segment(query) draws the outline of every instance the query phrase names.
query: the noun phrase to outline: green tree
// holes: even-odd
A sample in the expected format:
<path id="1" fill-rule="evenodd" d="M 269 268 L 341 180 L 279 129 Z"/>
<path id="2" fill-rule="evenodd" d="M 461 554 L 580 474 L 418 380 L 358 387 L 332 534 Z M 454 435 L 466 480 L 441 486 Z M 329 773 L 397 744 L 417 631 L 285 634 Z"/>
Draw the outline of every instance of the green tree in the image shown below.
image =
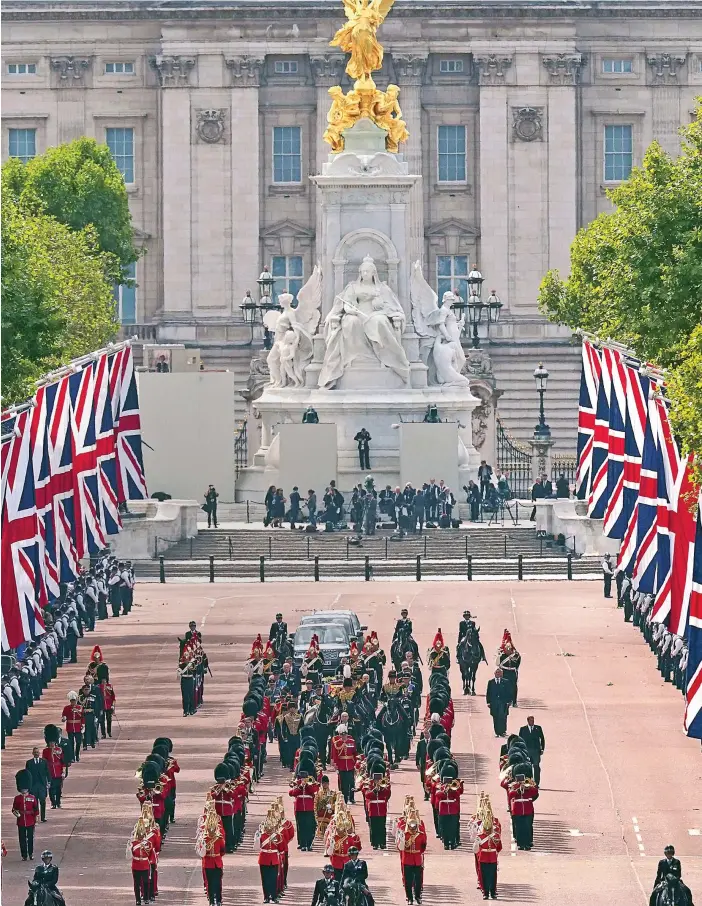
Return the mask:
<path id="1" fill-rule="evenodd" d="M 11 199 L 5 198 L 2 207 L 2 335 L 1 339 L 3 404 L 20 402 L 32 395 L 34 381 L 49 370 L 103 345 L 116 331 L 115 304 L 107 272 L 114 258 L 101 251 L 96 231 L 91 225 L 77 232 L 45 214 L 29 214 Z"/>
<path id="2" fill-rule="evenodd" d="M 539 298 L 541 309 L 552 319 L 573 328 L 580 328 L 630 346 L 640 357 L 669 370 L 674 424 L 686 450 L 702 451 L 702 246 L 702 104 L 695 122 L 681 130 L 683 142 L 681 156 L 672 160 L 655 142 L 648 148 L 643 162 L 622 185 L 607 194 L 617 207 L 613 212 L 600 214 L 591 224 L 578 233 L 571 247 L 571 268 L 569 277 L 563 281 L 556 270 L 547 273 L 542 283 Z"/>
<path id="3" fill-rule="evenodd" d="M 33 214 L 47 214 L 76 232 L 92 225 L 100 249 L 114 256 L 105 261 L 111 279 L 115 282 L 124 282 L 126 268 L 138 259 L 140 252 L 134 245 L 131 218 L 124 180 L 106 145 L 98 145 L 93 139 L 81 138 L 72 142 L 51 148 L 24 164 L 17 159 L 9 159 L 3 168 L 3 192 L 5 199 L 12 198 L 23 211 Z"/>

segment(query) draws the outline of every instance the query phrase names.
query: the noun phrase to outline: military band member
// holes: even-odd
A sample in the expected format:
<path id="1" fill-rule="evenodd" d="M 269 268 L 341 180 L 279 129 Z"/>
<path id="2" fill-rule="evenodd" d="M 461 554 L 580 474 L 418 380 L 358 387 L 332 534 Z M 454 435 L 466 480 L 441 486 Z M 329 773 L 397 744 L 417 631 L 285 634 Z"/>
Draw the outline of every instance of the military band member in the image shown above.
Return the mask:
<path id="1" fill-rule="evenodd" d="M 497 899 L 497 873 L 498 855 L 502 848 L 500 823 L 494 818 L 491 807 L 489 797 L 483 793 L 481 799 L 476 818 L 476 831 L 473 849 L 475 855 L 480 887 L 483 893 L 483 899 Z"/>
<path id="2" fill-rule="evenodd" d="M 208 797 L 205 804 L 205 811 L 199 822 L 196 840 L 196 852 L 201 858 L 207 893 L 210 906 L 222 906 L 223 855 L 225 850 L 224 833 L 221 821 L 215 809 L 214 802 Z"/>
<path id="3" fill-rule="evenodd" d="M 36 797 L 30 791 L 31 778 L 28 771 L 22 770 L 16 773 L 16 783 L 18 795 L 13 798 L 12 813 L 16 817 L 20 850 L 23 861 L 33 858 L 34 834 L 36 821 L 39 810 L 39 803 Z"/>
<path id="4" fill-rule="evenodd" d="M 334 869 L 335 879 L 340 882 L 342 878 L 344 867 L 349 860 L 351 849 L 360 850 L 361 844 L 360 838 L 356 832 L 352 815 L 340 796 L 337 800 L 335 813 L 327 829 L 325 837 L 325 854 L 329 859 Z"/>
<path id="5" fill-rule="evenodd" d="M 255 835 L 255 841 L 259 850 L 258 861 L 264 899 L 264 903 L 274 903 L 278 901 L 278 889 L 279 869 L 282 864 L 283 856 L 283 840 L 280 831 L 280 822 L 276 815 L 270 808 L 266 818 Z"/>
<path id="6" fill-rule="evenodd" d="M 131 865 L 136 905 L 140 906 L 149 902 L 149 878 L 151 866 L 151 860 L 153 849 L 153 843 L 149 836 L 144 820 L 141 815 L 135 825 L 127 847 L 127 858 L 131 858 Z"/>
<path id="7" fill-rule="evenodd" d="M 78 695 L 74 690 L 68 693 L 69 704 L 64 707 L 62 713 L 62 722 L 65 723 L 70 745 L 71 761 L 80 762 L 81 743 L 85 722 L 85 718 L 83 706 L 78 702 Z"/>
<path id="8" fill-rule="evenodd" d="M 109 681 L 109 667 L 105 664 L 98 664 L 96 672 L 96 677 L 103 700 L 103 707 L 99 714 L 99 725 L 102 738 L 111 737 L 112 721 L 115 710 L 116 696 L 113 685 Z"/>
<path id="9" fill-rule="evenodd" d="M 330 783 L 328 775 L 323 775 L 321 779 L 321 785 L 315 796 L 314 806 L 316 823 L 316 837 L 323 840 L 328 826 L 334 814 L 337 797 L 337 792 L 330 789 Z"/>
<path id="10" fill-rule="evenodd" d="M 331 741 L 331 759 L 338 772 L 338 780 L 339 790 L 346 802 L 354 802 L 354 772 L 357 755 L 356 742 L 348 735 L 348 725 L 340 724 L 337 728 L 337 732 Z"/>
<path id="11" fill-rule="evenodd" d="M 405 801 L 405 805 L 402 816 L 398 819 L 395 837 L 396 846 L 400 854 L 400 860 L 403 883 L 408 904 L 417 904 L 421 906 L 423 889 L 424 855 L 427 844 L 427 836 L 425 827 L 412 797 L 408 796 Z"/>
<path id="12" fill-rule="evenodd" d="M 370 841 L 374 850 L 386 850 L 386 825 L 388 802 L 391 796 L 391 785 L 383 765 L 377 764 L 373 768 L 373 772 L 364 789 L 365 808 L 370 830 Z"/>
<path id="13" fill-rule="evenodd" d="M 61 808 L 61 802 L 63 779 L 67 771 L 67 767 L 64 761 L 63 749 L 60 743 L 61 732 L 60 728 L 54 725 L 46 725 L 44 731 L 46 746 L 42 752 L 42 757 L 46 763 L 50 780 L 49 787 L 49 795 L 51 808 Z"/>
<path id="14" fill-rule="evenodd" d="M 439 827 L 440 835 L 446 850 L 452 850 L 457 848 L 460 842 L 460 798 L 464 792 L 463 783 L 457 776 L 457 769 L 454 764 L 450 763 L 442 767 L 441 780 L 436 786 L 435 801 L 439 818 Z"/>
<path id="15" fill-rule="evenodd" d="M 509 809 L 512 820 L 513 831 L 518 849 L 528 851 L 533 848 L 534 801 L 539 797 L 539 791 L 535 781 L 523 774 L 518 774 L 507 786 Z"/>
<path id="16" fill-rule="evenodd" d="M 303 767 L 299 767 L 297 776 L 291 783 L 289 794 L 294 800 L 294 810 L 297 828 L 298 847 L 303 851 L 311 851 L 316 832 L 315 809 L 316 797 L 320 790 L 320 786 L 316 778 Z"/>

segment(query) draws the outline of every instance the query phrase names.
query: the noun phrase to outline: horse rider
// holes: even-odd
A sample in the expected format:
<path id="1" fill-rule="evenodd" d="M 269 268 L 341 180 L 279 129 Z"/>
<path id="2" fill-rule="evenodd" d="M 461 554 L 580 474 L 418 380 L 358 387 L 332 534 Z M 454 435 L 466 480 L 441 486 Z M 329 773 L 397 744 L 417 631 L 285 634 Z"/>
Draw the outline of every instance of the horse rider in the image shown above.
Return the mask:
<path id="1" fill-rule="evenodd" d="M 283 613 L 276 613 L 275 620 L 271 625 L 269 633 L 269 641 L 273 642 L 277 652 L 281 647 L 279 641 L 286 642 L 288 637 L 288 629 L 287 622 L 283 621 Z"/>
<path id="2" fill-rule="evenodd" d="M 345 865 L 342 874 L 341 883 L 342 891 L 348 891 L 355 886 L 358 887 L 365 897 L 366 906 L 374 906 L 374 899 L 367 885 L 368 869 L 366 861 L 359 858 L 359 849 L 355 846 L 349 847 L 349 860 Z"/>
<path id="3" fill-rule="evenodd" d="M 649 906 L 693 906 L 691 891 L 673 873 L 669 873 L 662 882 L 655 887 L 650 897 Z"/>
<path id="4" fill-rule="evenodd" d="M 397 619 L 392 639 L 393 642 L 402 635 L 408 636 L 413 634 L 413 630 L 412 622 L 408 616 L 408 610 L 404 607 L 401 611 L 400 619 Z"/>
<path id="5" fill-rule="evenodd" d="M 340 902 L 340 894 L 339 885 L 334 876 L 334 867 L 330 864 L 326 864 L 323 869 L 323 877 L 317 880 L 314 890 L 312 902 L 311 906 L 337 906 Z"/>
<path id="6" fill-rule="evenodd" d="M 463 611 L 463 619 L 459 622 L 457 644 L 458 646 L 461 641 L 468 633 L 475 632 L 479 634 L 479 629 L 476 625 L 475 621 L 472 616 L 470 610 Z"/>
<path id="7" fill-rule="evenodd" d="M 35 867 L 33 879 L 29 882 L 30 892 L 25 902 L 25 906 L 32 906 L 35 901 L 35 894 L 42 887 L 50 894 L 53 899 L 43 901 L 49 906 L 65 906 L 65 900 L 58 888 L 59 868 L 53 864 L 53 854 L 48 850 L 41 852 L 41 863 Z"/>
<path id="8" fill-rule="evenodd" d="M 679 859 L 675 858 L 675 849 L 673 845 L 667 845 L 664 850 L 664 858 L 658 862 L 657 872 L 654 884 L 655 888 L 660 882 L 664 881 L 668 874 L 673 874 L 676 878 L 681 879 L 681 863 Z"/>

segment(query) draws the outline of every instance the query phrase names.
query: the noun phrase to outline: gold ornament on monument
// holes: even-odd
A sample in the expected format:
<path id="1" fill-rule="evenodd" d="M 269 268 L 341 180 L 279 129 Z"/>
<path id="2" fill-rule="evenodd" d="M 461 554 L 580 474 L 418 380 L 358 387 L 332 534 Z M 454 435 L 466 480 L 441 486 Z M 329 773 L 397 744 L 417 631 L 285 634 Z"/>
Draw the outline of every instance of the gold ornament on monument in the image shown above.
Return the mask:
<path id="1" fill-rule="evenodd" d="M 409 136 L 398 100 L 399 88 L 395 85 L 389 85 L 386 93 L 377 89 L 371 73 L 382 68 L 383 58 L 383 46 L 377 41 L 376 32 L 395 0 L 342 0 L 348 23 L 338 30 L 330 44 L 339 47 L 351 55 L 346 67 L 347 74 L 355 79 L 354 88 L 345 95 L 339 85 L 328 89 L 333 103 L 327 115 L 328 126 L 323 138 L 331 147 L 333 154 L 344 150 L 344 132 L 352 127 L 359 119 L 368 118 L 386 133 L 386 151 L 397 153 L 400 142 L 406 141 Z"/>

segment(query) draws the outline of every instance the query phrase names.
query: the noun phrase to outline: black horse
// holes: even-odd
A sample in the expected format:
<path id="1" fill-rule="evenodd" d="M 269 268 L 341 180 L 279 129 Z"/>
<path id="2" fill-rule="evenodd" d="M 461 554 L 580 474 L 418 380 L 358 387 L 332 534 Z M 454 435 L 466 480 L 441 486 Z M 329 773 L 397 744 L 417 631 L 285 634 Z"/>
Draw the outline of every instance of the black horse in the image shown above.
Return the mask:
<path id="1" fill-rule="evenodd" d="M 411 633 L 407 631 L 401 631 L 393 640 L 391 647 L 391 657 L 395 670 L 399 672 L 403 661 L 407 652 L 411 652 L 416 660 L 421 663 L 418 646 Z"/>
<path id="2" fill-rule="evenodd" d="M 28 881 L 29 893 L 24 906 L 65 906 L 65 900 L 56 887 L 49 887 L 44 884 L 32 881 Z"/>
<path id="3" fill-rule="evenodd" d="M 458 644 L 456 653 L 461 672 L 463 684 L 463 694 L 475 695 L 475 681 L 479 664 L 483 661 L 487 664 L 484 649 L 478 635 L 474 630 L 469 630 L 461 639 Z"/>
<path id="4" fill-rule="evenodd" d="M 668 880 L 661 883 L 654 888 L 650 898 L 650 906 L 693 906 L 692 894 L 689 888 L 681 881 L 673 876 L 669 876 Z"/>
<path id="5" fill-rule="evenodd" d="M 356 879 L 347 878 L 344 882 L 342 893 L 344 906 L 368 906 L 369 901 L 368 896 L 368 892 L 366 886 Z"/>
<path id="6" fill-rule="evenodd" d="M 401 707 L 397 697 L 391 697 L 378 715 L 377 724 L 382 734 L 388 753 L 388 763 L 391 768 L 398 767 L 399 759 L 405 747 L 404 743 L 407 733 L 406 717 Z"/>
<path id="7" fill-rule="evenodd" d="M 321 697 L 319 703 L 306 711 L 303 720 L 303 726 L 311 727 L 318 747 L 319 755 L 323 768 L 327 767 L 327 756 L 330 736 L 333 728 L 330 721 L 333 711 L 334 700 L 324 692 Z"/>

